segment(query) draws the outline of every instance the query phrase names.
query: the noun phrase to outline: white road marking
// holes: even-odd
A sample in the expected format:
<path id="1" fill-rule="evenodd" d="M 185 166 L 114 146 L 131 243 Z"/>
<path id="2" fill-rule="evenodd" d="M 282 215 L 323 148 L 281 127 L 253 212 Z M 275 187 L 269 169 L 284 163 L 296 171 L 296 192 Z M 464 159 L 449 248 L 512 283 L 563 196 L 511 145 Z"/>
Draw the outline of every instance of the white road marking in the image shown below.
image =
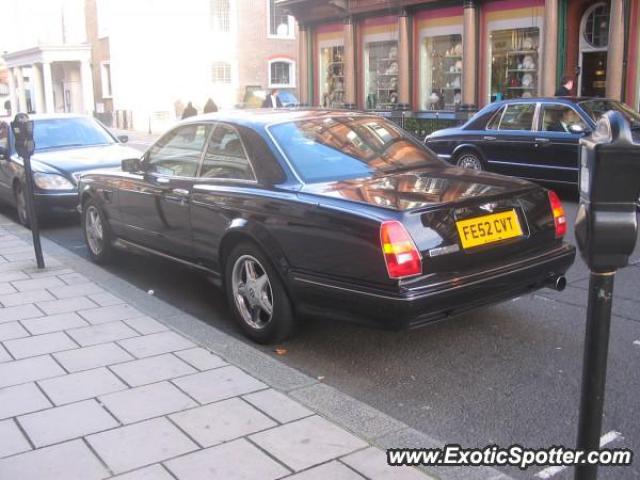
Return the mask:
<path id="1" fill-rule="evenodd" d="M 553 466 L 545 468 L 536 474 L 535 475 L 536 478 L 544 479 L 548 479 L 559 473 L 567 468 L 566 466 Z M 600 448 L 601 448 L 614 441 L 622 437 L 621 432 L 611 431 L 601 437 L 600 442 Z"/>
<path id="2" fill-rule="evenodd" d="M 640 346 L 640 340 L 635 340 L 633 343 L 633 345 Z"/>

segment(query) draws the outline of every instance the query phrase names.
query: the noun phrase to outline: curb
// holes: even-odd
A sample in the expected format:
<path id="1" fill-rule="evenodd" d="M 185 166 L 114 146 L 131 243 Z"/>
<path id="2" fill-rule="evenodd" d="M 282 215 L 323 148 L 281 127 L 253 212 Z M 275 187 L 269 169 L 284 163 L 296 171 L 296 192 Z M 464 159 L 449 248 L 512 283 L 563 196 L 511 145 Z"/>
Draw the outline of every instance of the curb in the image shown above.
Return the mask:
<path id="1" fill-rule="evenodd" d="M 271 356 L 244 342 L 153 296 L 93 263 L 68 250 L 45 237 L 41 237 L 43 251 L 66 266 L 87 277 L 108 291 L 124 300 L 135 308 L 172 328 L 184 336 L 205 347 L 264 383 L 288 395 L 325 418 L 382 450 L 389 448 L 442 448 L 445 444 L 340 391 L 277 360 Z M 422 472 L 441 480 L 508 480 L 513 478 L 491 467 L 419 467 Z M 0 214 L 0 225 L 31 244 L 30 231 L 14 223 L 9 219 Z"/>

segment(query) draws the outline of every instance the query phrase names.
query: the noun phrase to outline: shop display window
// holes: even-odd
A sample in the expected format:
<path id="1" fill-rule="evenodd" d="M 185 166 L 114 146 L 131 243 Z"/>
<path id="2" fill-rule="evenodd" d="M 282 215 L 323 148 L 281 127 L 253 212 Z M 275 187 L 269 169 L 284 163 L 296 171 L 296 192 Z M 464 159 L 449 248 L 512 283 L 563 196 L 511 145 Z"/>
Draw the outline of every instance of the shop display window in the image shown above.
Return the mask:
<path id="1" fill-rule="evenodd" d="M 367 109 L 393 109 L 398 102 L 398 83 L 399 79 L 398 52 L 398 41 L 380 41 L 365 44 L 365 99 Z"/>
<path id="2" fill-rule="evenodd" d="M 491 101 L 515 98 L 529 98 L 537 95 L 539 84 L 539 49 L 540 33 L 538 27 L 504 30 L 497 30 L 490 33 L 491 61 Z"/>
<path id="3" fill-rule="evenodd" d="M 320 104 L 325 107 L 342 107 L 344 103 L 344 46 L 332 46 L 320 48 Z"/>
<path id="4" fill-rule="evenodd" d="M 461 34 L 451 34 L 453 35 L 434 36 L 423 38 L 421 45 L 421 83 L 420 87 L 421 101 L 421 108 L 428 110 L 455 110 L 462 102 L 462 72 L 463 66 L 462 57 L 463 51 Z"/>

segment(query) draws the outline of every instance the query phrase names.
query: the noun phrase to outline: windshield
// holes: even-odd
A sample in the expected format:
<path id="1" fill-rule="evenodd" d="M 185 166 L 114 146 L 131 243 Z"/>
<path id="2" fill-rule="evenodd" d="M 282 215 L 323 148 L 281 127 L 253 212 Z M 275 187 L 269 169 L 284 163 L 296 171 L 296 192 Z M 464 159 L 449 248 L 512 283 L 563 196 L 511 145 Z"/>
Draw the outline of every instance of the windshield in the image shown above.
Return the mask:
<path id="1" fill-rule="evenodd" d="M 635 112 L 624 104 L 620 102 L 604 99 L 601 100 L 591 100 L 579 102 L 579 104 L 591 118 L 596 123 L 602 115 L 608 111 L 612 110 L 620 112 L 633 127 L 640 127 L 640 114 Z"/>
<path id="2" fill-rule="evenodd" d="M 357 117 L 339 116 L 318 118 L 276 125 L 270 128 L 275 139 L 284 152 L 303 181 L 307 183 L 312 183 L 370 176 L 441 163 L 430 151 L 416 142 L 389 122 L 378 117 Z"/>
<path id="3" fill-rule="evenodd" d="M 34 137 L 36 150 L 70 147 L 77 147 L 108 144 L 115 143 L 115 140 L 97 122 L 90 118 L 75 117 L 73 118 L 60 118 L 36 120 L 34 123 Z"/>

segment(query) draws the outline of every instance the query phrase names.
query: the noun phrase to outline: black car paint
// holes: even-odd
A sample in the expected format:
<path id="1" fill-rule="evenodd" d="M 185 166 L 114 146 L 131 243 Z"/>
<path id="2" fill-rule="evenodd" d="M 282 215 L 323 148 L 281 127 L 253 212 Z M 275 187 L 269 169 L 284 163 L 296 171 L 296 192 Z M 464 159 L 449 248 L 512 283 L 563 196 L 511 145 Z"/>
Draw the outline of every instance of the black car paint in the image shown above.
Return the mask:
<path id="1" fill-rule="evenodd" d="M 123 159 L 139 156 L 139 152 L 120 143 L 105 127 L 98 123 L 99 127 L 104 129 L 114 141 L 114 144 L 93 146 L 54 148 L 36 151 L 31 158 L 32 172 L 37 173 L 49 173 L 61 175 L 74 185 L 74 189 L 54 191 L 40 189 L 34 184 L 34 191 L 36 211 L 40 214 L 58 213 L 62 214 L 76 212 L 78 192 L 76 187 L 77 179 L 72 175 L 100 168 L 119 168 Z M 23 161 L 15 151 L 13 133 L 8 127 L 9 136 L 8 140 L 9 148 L 8 155 L 0 161 L 0 200 L 15 206 L 15 199 L 14 190 L 17 182 L 24 182 L 24 172 Z M 65 117 L 45 117 L 46 118 L 58 118 L 63 121 Z M 0 119 L 0 121 L 9 124 L 8 120 Z"/>
<path id="2" fill-rule="evenodd" d="M 163 255 L 204 270 L 221 280 L 226 255 L 239 241 L 253 241 L 266 253 L 283 280 L 297 313 L 322 315 L 391 328 L 407 327 L 545 286 L 549 280 L 565 273 L 573 261 L 576 249 L 556 238 L 546 190 L 524 181 L 451 167 L 438 161 L 438 166 L 389 174 L 380 177 L 304 185 L 269 134 L 269 124 L 319 116 L 358 114 L 312 111 L 218 114 L 192 118 L 180 124 L 204 122 L 233 124 L 247 143 L 258 178 L 256 182 L 207 179 L 166 179 L 159 182 L 158 174 L 119 171 L 87 174 L 80 181 L 80 202 L 94 198 L 105 212 L 114 235 L 125 241 L 123 245 Z M 497 246 L 461 251 L 454 220 L 515 208 L 527 235 Z M 389 279 L 380 247 L 380 224 L 387 220 L 398 220 L 406 226 L 423 256 L 423 275 L 401 281 Z M 430 256 L 444 246 L 454 250 L 448 255 Z M 175 188 L 189 191 L 186 195 L 175 196 Z"/>
<path id="3" fill-rule="evenodd" d="M 458 155 L 465 150 L 472 150 L 478 154 L 487 170 L 506 175 L 510 175 L 539 182 L 547 182 L 563 185 L 578 185 L 578 143 L 583 134 L 546 131 L 538 130 L 539 122 L 532 131 L 498 131 L 485 128 L 493 117 L 503 106 L 518 103 L 532 103 L 542 105 L 564 105 L 573 108 L 591 131 L 596 127 L 593 120 L 580 106 L 580 102 L 589 99 L 573 97 L 560 97 L 556 98 L 534 98 L 507 100 L 493 103 L 485 107 L 462 126 L 438 131 L 428 136 L 425 140 L 426 145 L 442 158 L 454 163 Z"/>

